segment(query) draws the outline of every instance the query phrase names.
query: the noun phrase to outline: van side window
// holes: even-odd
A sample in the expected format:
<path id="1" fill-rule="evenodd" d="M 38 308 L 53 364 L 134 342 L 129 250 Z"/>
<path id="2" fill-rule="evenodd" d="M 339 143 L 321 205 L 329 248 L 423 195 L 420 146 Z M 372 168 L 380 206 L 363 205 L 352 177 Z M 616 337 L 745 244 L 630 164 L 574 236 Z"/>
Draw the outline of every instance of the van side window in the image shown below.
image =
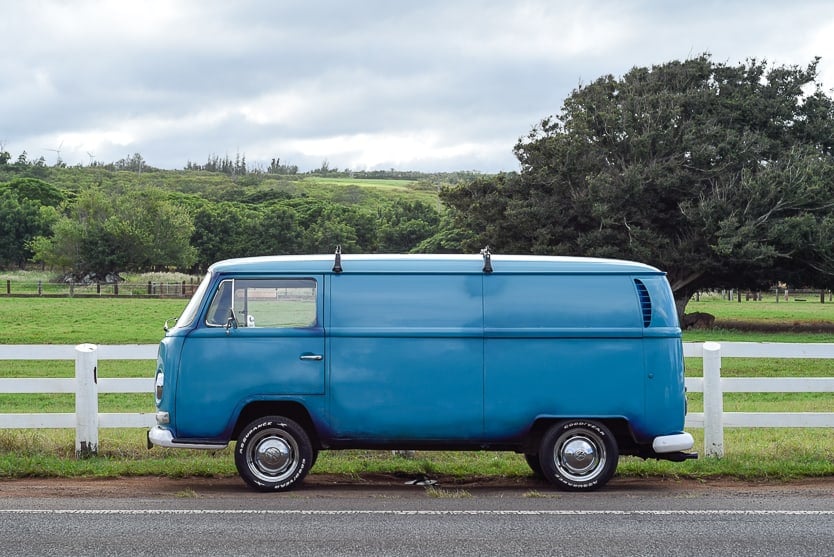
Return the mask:
<path id="1" fill-rule="evenodd" d="M 206 323 L 209 325 L 220 326 L 224 326 L 232 315 L 232 296 L 233 280 L 223 280 L 217 290 L 207 313 Z"/>
<path id="2" fill-rule="evenodd" d="M 207 324 L 211 326 L 225 326 L 230 316 L 234 316 L 238 327 L 281 328 L 315 327 L 317 319 L 316 294 L 317 285 L 314 279 L 247 279 L 225 279 L 218 288 L 207 313 Z"/>

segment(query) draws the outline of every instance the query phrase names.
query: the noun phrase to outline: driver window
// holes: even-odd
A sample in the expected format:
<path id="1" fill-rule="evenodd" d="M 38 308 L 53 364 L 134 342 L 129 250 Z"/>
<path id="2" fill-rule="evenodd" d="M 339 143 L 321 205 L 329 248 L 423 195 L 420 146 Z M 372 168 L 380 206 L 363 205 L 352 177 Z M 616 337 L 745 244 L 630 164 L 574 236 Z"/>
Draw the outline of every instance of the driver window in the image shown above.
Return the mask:
<path id="1" fill-rule="evenodd" d="M 315 326 L 317 321 L 316 295 L 317 285 L 314 279 L 239 279 L 224 281 L 218 289 L 209 309 L 207 323 L 216 326 L 225 326 L 230 315 L 234 316 L 238 327 L 283 328 L 298 328 Z"/>

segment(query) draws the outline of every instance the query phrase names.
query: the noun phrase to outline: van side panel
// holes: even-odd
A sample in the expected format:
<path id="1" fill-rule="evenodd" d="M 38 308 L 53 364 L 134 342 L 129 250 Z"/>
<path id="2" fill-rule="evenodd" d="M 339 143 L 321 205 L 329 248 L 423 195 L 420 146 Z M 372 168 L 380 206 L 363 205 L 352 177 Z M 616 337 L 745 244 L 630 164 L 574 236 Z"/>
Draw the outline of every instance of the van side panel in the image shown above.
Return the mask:
<path id="1" fill-rule="evenodd" d="M 631 426 L 638 437 L 645 437 L 645 442 L 654 436 L 679 433 L 683 431 L 686 408 L 682 344 L 680 338 L 648 338 L 645 341 L 646 367 L 648 379 L 645 384 L 647 405 L 644 420 L 634 420 Z"/>
<path id="2" fill-rule="evenodd" d="M 673 293 L 665 276 L 640 276 L 638 280 L 644 284 L 650 296 L 652 309 L 652 317 L 648 333 L 672 337 L 680 337 L 681 333 Z"/>
<path id="3" fill-rule="evenodd" d="M 625 275 L 556 274 L 502 275 L 485 276 L 485 419 L 488 436 L 508 440 L 521 438 L 538 416 L 571 417 L 627 416 L 640 419 L 644 412 L 644 361 L 640 307 L 631 278 Z"/>
<path id="4" fill-rule="evenodd" d="M 658 435 L 674 434 L 683 431 L 686 408 L 682 340 L 673 295 L 667 280 L 661 276 L 647 276 L 639 278 L 646 287 L 652 302 L 652 318 L 650 326 L 645 329 L 645 341 L 646 367 L 648 379 L 646 383 L 646 397 L 647 403 L 645 421 L 636 420 L 632 425 L 633 429 L 638 436 L 643 435 L 648 438 Z"/>
<path id="5" fill-rule="evenodd" d="M 330 325 L 328 329 L 330 428 L 334 440 L 371 440 L 377 444 L 401 440 L 450 442 L 480 438 L 483 428 L 483 391 L 482 282 L 480 274 L 344 274 L 330 276 Z"/>
<path id="6" fill-rule="evenodd" d="M 616 335 L 642 336 L 642 326 L 640 308 L 631 277 L 627 275 L 609 274 L 502 274 L 496 273 L 484 276 L 485 300 L 485 326 L 488 333 L 507 333 L 532 329 L 548 330 L 568 334 L 572 331 L 581 336 L 617 333 Z"/>

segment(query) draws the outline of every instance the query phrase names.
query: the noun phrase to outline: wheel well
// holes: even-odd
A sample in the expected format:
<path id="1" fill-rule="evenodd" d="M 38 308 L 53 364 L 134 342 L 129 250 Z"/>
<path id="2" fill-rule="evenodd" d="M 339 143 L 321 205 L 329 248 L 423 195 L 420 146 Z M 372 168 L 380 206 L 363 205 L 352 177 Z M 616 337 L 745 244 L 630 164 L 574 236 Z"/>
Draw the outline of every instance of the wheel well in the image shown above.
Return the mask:
<path id="1" fill-rule="evenodd" d="M 534 454 L 538 453 L 542 438 L 549 429 L 555 424 L 574 419 L 585 419 L 595 421 L 604 424 L 611 432 L 617 443 L 618 449 L 621 454 L 628 451 L 636 445 L 634 438 L 628 423 L 624 418 L 594 418 L 573 417 L 569 418 L 541 418 L 535 421 L 528 434 L 524 444 L 523 452 L 526 454 Z"/>
<path id="2" fill-rule="evenodd" d="M 278 415 L 291 419 L 299 424 L 306 432 L 315 449 L 319 449 L 320 445 L 315 427 L 308 411 L 302 404 L 296 402 L 280 401 L 260 401 L 251 403 L 244 407 L 238 418 L 232 433 L 232 439 L 237 439 L 242 429 L 248 424 L 254 420 L 264 416 Z"/>

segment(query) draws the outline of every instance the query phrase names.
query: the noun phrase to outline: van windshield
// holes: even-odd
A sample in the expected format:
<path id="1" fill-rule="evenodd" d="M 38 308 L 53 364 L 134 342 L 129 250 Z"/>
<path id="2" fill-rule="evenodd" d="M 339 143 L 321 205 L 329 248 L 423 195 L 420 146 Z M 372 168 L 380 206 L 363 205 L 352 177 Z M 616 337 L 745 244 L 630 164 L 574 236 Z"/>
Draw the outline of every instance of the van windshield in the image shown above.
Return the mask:
<path id="1" fill-rule="evenodd" d="M 199 309 L 200 304 L 206 292 L 211 281 L 211 273 L 207 273 L 184 310 L 175 323 L 174 328 L 183 328 L 192 325 Z"/>

